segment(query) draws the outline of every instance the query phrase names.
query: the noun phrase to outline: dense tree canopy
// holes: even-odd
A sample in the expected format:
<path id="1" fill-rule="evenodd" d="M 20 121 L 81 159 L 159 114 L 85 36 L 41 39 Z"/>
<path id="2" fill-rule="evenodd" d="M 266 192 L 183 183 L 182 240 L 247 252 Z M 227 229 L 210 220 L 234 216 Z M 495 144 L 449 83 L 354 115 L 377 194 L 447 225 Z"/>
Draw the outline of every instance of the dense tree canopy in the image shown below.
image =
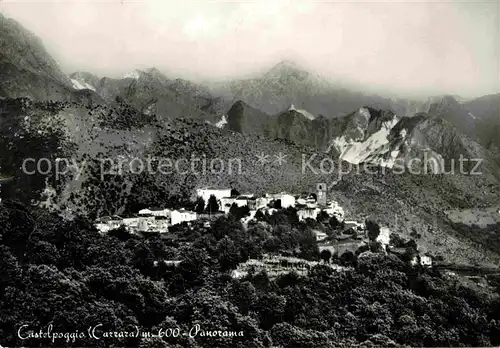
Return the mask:
<path id="1" fill-rule="evenodd" d="M 142 237 L 131 235 L 123 229 L 102 236 L 85 220 L 66 221 L 43 210 L 28 208 L 12 202 L 2 202 L 0 209 L 0 344 L 8 346 L 80 346 L 197 347 L 362 347 L 406 345 L 413 346 L 487 346 L 500 344 L 500 303 L 497 294 L 468 287 L 459 278 L 442 275 L 436 271 L 413 267 L 402 259 L 371 246 L 361 253 L 343 253 L 338 259 L 324 253 L 320 255 L 310 225 L 297 220 L 293 210 L 282 210 L 244 226 L 230 214 L 218 219 L 209 227 L 202 221 L 174 226 L 166 235 L 153 234 Z M 323 262 L 311 269 L 307 277 L 291 272 L 271 279 L 267 273 L 256 272 L 239 279 L 230 277 L 230 273 L 240 263 L 270 252 L 339 263 L 347 267 L 339 272 Z M 17 333 L 22 324 L 35 331 L 46 329 L 50 323 L 57 332 L 78 332 L 84 335 L 73 340 L 20 338 Z M 111 331 L 164 333 L 163 337 L 121 337 L 95 339 L 87 335 L 87 329 L 99 324 L 98 334 Z M 233 332 L 233 336 L 203 335 L 212 331 Z M 198 335 L 173 335 L 173 329 Z M 167 261 L 180 260 L 180 265 L 173 266 Z"/>
<path id="2" fill-rule="evenodd" d="M 219 211 L 219 205 L 217 199 L 214 195 L 210 195 L 209 199 L 208 200 L 206 210 L 210 213 L 214 213 Z"/>

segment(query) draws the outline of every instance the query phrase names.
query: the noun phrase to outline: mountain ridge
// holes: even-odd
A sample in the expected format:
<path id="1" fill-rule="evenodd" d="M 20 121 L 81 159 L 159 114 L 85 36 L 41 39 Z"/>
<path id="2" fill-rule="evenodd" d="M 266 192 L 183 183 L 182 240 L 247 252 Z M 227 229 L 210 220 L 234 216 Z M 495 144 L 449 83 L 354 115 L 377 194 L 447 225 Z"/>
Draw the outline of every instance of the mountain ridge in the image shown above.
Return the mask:
<path id="1" fill-rule="evenodd" d="M 67 217 L 82 215 L 91 219 L 106 215 L 137 212 L 138 208 L 180 198 L 191 201 L 196 188 L 202 186 L 229 186 L 244 192 L 300 192 L 313 190 L 318 182 L 328 183 L 332 197 L 339 201 L 353 217 L 372 216 L 378 220 L 400 216 L 404 221 L 394 228 L 408 234 L 415 228 L 430 226 L 434 217 L 438 220 L 438 230 L 425 235 L 426 244 L 437 250 L 450 250 L 453 258 L 459 259 L 465 254 L 478 262 L 486 245 L 473 245 L 449 225 L 444 210 L 491 206 L 499 201 L 498 181 L 492 175 L 440 174 L 416 175 L 406 172 L 398 174 L 385 163 L 398 158 L 421 158 L 427 153 L 447 160 L 461 154 L 486 158 L 489 171 L 495 171 L 495 162 L 489 160 L 491 153 L 452 124 L 469 115 L 463 112 L 464 105 L 447 97 L 430 100 L 423 104 L 367 96 L 335 87 L 325 91 L 314 75 L 285 64 L 266 76 L 235 83 L 235 89 L 229 95 L 217 94 L 195 83 L 166 76 L 157 69 L 142 70 L 126 78 L 99 77 L 82 72 L 71 75 L 79 84 L 76 89 L 70 81 L 60 81 L 22 61 L 25 67 L 14 64 L 19 51 L 10 49 L 11 55 L 2 61 L 9 70 L 0 70 L 0 125 L 1 164 L 14 178 L 2 188 L 2 195 L 37 203 Z M 150 155 L 177 160 L 191 158 L 241 159 L 245 171 L 237 175 L 214 173 L 199 175 L 148 173 L 141 176 L 133 173 L 102 176 L 102 159 L 146 158 Z M 59 158 L 73 158 L 79 163 L 88 162 L 88 166 L 78 179 L 72 174 L 57 181 L 53 175 L 30 177 L 20 171 L 22 159 L 48 157 L 53 164 Z M 358 163 L 371 163 L 375 173 L 339 173 L 320 170 L 322 161 L 327 161 L 335 169 L 352 166 L 341 157 L 347 151 L 359 157 Z M 260 155 L 275 156 L 286 155 L 286 164 L 261 166 L 256 162 Z M 487 114 L 494 110 L 496 99 L 492 97 L 468 105 Z M 431 114 L 399 112 L 390 105 L 402 105 L 402 110 L 432 107 Z M 311 164 L 319 173 L 304 169 L 304 156 L 314 158 Z M 312 119 L 289 107 L 292 103 L 316 116 Z M 266 112 L 252 106 L 261 102 L 277 112 Z M 493 251 L 487 255 L 489 260 L 498 264 L 499 255 Z M 330 145 L 342 136 L 345 144 L 341 147 Z M 438 243 L 450 240 L 454 245 L 447 249 Z M 22 35 L 13 39 L 13 45 L 22 44 Z M 242 91 L 241 98 L 227 105 L 237 94 Z M 227 113 L 227 125 L 222 121 Z M 42 59 L 47 54 L 40 50 Z"/>

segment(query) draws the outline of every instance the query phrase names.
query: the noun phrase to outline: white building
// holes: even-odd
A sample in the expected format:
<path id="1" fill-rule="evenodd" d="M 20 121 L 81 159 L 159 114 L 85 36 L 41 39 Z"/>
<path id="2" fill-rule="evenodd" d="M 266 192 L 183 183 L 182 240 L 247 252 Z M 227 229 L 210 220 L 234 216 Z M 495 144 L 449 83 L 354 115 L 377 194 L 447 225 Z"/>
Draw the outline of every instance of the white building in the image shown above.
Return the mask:
<path id="1" fill-rule="evenodd" d="M 285 194 L 281 196 L 281 206 L 284 210 L 285 209 L 289 207 L 294 207 L 295 205 L 295 197 L 291 195 L 287 194 Z"/>
<path id="2" fill-rule="evenodd" d="M 431 267 L 432 265 L 432 258 L 428 256 L 424 255 L 420 255 L 420 265 L 424 267 Z M 416 266 L 418 263 L 418 256 L 415 256 L 411 261 L 411 265 Z"/>
<path id="3" fill-rule="evenodd" d="M 110 231 L 111 230 L 116 229 L 123 225 L 122 218 L 117 216 L 110 217 L 108 216 L 109 217 L 104 217 L 97 220 L 97 222 L 94 226 L 102 233 L 106 233 Z"/>
<path id="4" fill-rule="evenodd" d="M 315 208 L 317 205 L 316 199 L 313 196 L 309 194 L 301 194 L 303 195 L 296 196 L 296 205 L 300 205 L 309 207 L 310 208 Z"/>
<path id="5" fill-rule="evenodd" d="M 385 227 L 382 227 L 381 226 L 379 235 L 376 239 L 377 242 L 381 243 L 384 247 L 388 245 L 389 245 L 390 235 L 391 234 L 389 228 Z"/>
<path id="6" fill-rule="evenodd" d="M 236 198 L 234 202 L 238 207 L 243 207 L 248 205 L 248 197 L 244 196 L 240 196 Z"/>
<path id="7" fill-rule="evenodd" d="M 154 225 L 155 221 L 155 217 L 153 216 L 141 216 L 139 217 L 134 217 L 124 218 L 122 221 L 123 225 L 125 226 L 127 230 L 131 232 L 142 231 L 149 231 L 151 226 Z"/>
<path id="8" fill-rule="evenodd" d="M 428 267 L 432 266 L 432 258 L 428 256 L 424 255 L 423 254 L 420 258 L 420 262 L 422 266 L 424 266 Z"/>
<path id="9" fill-rule="evenodd" d="M 304 208 L 306 209 L 301 209 L 297 211 L 297 215 L 299 219 L 300 222 L 309 218 L 315 220 L 317 220 L 316 219 L 318 215 L 321 210 L 318 208 Z"/>
<path id="10" fill-rule="evenodd" d="M 180 210 L 173 210 L 171 213 L 171 225 L 174 225 L 179 224 L 183 222 L 192 221 L 197 219 L 197 215 L 196 212 L 187 211 L 182 209 Z"/>
<path id="11" fill-rule="evenodd" d="M 111 230 L 119 228 L 122 225 L 121 222 L 113 221 L 108 221 L 110 222 L 102 223 L 97 223 L 95 226 L 100 232 L 105 233 L 109 232 Z"/>
<path id="12" fill-rule="evenodd" d="M 339 221 L 342 221 L 344 218 L 344 211 L 343 209 L 337 202 L 333 201 L 334 202 L 330 202 L 326 208 L 324 210 L 327 214 L 331 216 L 335 216 Z"/>
<path id="13" fill-rule="evenodd" d="M 289 194 L 284 193 L 280 193 L 278 194 L 272 194 L 267 197 L 270 200 L 274 200 L 275 202 L 279 200 L 280 200 L 282 209 L 285 209 L 289 207 L 294 207 L 296 203 L 296 201 L 295 197 Z"/>
<path id="14" fill-rule="evenodd" d="M 268 199 L 263 197 L 258 197 L 260 198 L 256 198 L 256 210 L 267 207 L 269 203 L 269 201 Z"/>
<path id="15" fill-rule="evenodd" d="M 138 212 L 139 215 L 148 215 L 164 217 L 170 217 L 171 210 L 169 209 L 143 209 Z"/>
<path id="16" fill-rule="evenodd" d="M 208 201 L 211 195 L 215 196 L 218 202 L 223 198 L 227 197 L 231 197 L 231 189 L 229 188 L 205 188 L 201 189 L 197 189 L 197 195 L 198 197 L 202 197 L 206 204 Z"/>
<path id="17" fill-rule="evenodd" d="M 161 233 L 168 232 L 169 224 L 169 220 L 156 220 L 153 222 L 148 224 L 149 229 L 143 231 L 146 232 L 157 232 Z"/>
<path id="18" fill-rule="evenodd" d="M 100 232 L 105 233 L 122 226 L 126 227 L 124 228 L 131 233 L 140 232 L 158 232 L 162 233 L 168 231 L 169 219 L 158 219 L 157 217 L 146 214 L 142 216 L 124 218 L 118 217 L 107 217 L 99 219 L 95 225 L 95 226 Z"/>
<path id="19" fill-rule="evenodd" d="M 275 201 L 275 202 L 279 200 L 281 201 L 281 207 L 284 209 L 295 206 L 296 201 L 295 197 L 289 194 L 285 193 L 279 193 L 277 194 L 266 194 L 266 198 L 270 201 Z"/>

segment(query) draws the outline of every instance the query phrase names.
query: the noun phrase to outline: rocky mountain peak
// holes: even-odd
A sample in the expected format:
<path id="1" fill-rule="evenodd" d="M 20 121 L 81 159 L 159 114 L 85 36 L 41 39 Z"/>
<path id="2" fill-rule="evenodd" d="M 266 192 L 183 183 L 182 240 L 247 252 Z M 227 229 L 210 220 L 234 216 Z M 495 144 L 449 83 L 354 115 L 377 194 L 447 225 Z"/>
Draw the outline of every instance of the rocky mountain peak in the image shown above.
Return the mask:
<path id="1" fill-rule="evenodd" d="M 304 80 L 310 76 L 310 73 L 305 70 L 295 63 L 294 62 L 285 60 L 280 62 L 276 65 L 264 75 L 264 78 L 271 79 L 279 79 L 285 81 L 288 79 Z"/>
<path id="2" fill-rule="evenodd" d="M 277 71 L 296 70 L 302 70 L 299 66 L 298 64 L 293 61 L 289 60 L 282 60 L 274 66 L 271 70 L 272 71 Z"/>
<path id="3" fill-rule="evenodd" d="M 160 70 L 155 67 L 152 67 L 145 70 L 145 72 L 149 75 L 158 79 L 166 80 L 168 79 Z"/>
<path id="4" fill-rule="evenodd" d="M 297 109 L 293 103 L 292 103 L 286 111 L 289 112 L 293 111 L 294 112 L 301 115 L 309 120 L 313 120 L 316 118 L 313 114 L 308 111 L 304 109 Z"/>
<path id="5" fill-rule="evenodd" d="M 460 104 L 454 96 L 448 95 L 443 95 L 445 96 L 440 96 L 435 98 L 431 98 L 430 102 L 429 113 L 438 113 L 445 112 L 451 110 L 453 110 L 460 107 Z"/>

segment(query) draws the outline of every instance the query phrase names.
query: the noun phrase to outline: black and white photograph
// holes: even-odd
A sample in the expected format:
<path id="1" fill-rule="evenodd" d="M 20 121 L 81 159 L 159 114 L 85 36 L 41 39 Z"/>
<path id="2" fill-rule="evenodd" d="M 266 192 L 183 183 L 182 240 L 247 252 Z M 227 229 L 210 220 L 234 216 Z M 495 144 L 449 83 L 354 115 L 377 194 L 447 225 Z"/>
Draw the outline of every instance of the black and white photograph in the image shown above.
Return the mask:
<path id="1" fill-rule="evenodd" d="M 269 348 L 500 347 L 500 1 L 448 0 L 134 0 L 0 0 L 0 347 Z"/>

